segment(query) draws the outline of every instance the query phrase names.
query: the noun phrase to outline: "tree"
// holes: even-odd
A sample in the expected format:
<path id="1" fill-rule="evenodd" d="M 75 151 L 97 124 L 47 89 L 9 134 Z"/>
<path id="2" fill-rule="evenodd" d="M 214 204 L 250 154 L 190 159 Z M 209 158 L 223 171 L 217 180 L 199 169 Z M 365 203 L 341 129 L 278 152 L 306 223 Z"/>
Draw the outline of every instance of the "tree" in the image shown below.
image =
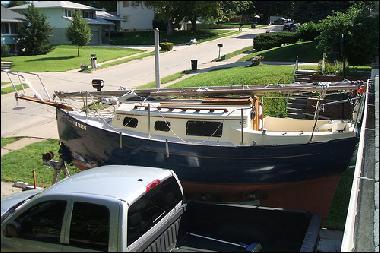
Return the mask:
<path id="1" fill-rule="evenodd" d="M 89 43 L 91 39 L 91 30 L 89 26 L 84 18 L 82 18 L 81 14 L 79 11 L 75 11 L 72 22 L 67 31 L 67 38 L 71 41 L 73 45 L 77 45 L 78 47 L 78 55 L 76 56 L 79 56 L 79 48 Z"/>
<path id="2" fill-rule="evenodd" d="M 18 6 L 23 5 L 29 2 L 30 1 L 9 1 L 8 6 L 8 8 L 15 6 Z"/>
<path id="3" fill-rule="evenodd" d="M 160 19 L 164 20 L 167 24 L 167 34 L 169 35 L 173 33 L 174 29 L 174 24 L 179 22 L 183 20 L 184 17 L 183 12 L 182 3 L 183 5 L 184 1 L 144 1 L 144 2 L 147 6 L 152 7 L 154 8 L 155 12 L 157 18 Z"/>
<path id="4" fill-rule="evenodd" d="M 245 11 L 252 5 L 252 1 L 145 1 L 146 5 L 154 8 L 157 16 L 159 18 L 166 21 L 168 25 L 167 33 L 170 34 L 173 32 L 173 25 L 182 21 L 191 21 L 192 25 L 192 29 L 194 32 L 197 30 L 196 25 L 196 21 L 200 18 L 206 19 L 213 18 L 219 20 L 228 20 L 232 16 L 237 14 L 241 14 Z"/>
<path id="5" fill-rule="evenodd" d="M 19 37 L 18 46 L 21 50 L 20 54 L 27 55 L 32 55 L 45 54 L 51 50 L 51 46 L 49 40 L 52 30 L 47 22 L 47 18 L 36 9 L 32 3 L 28 8 L 25 14 L 26 21 L 20 29 L 19 32 Z"/>
<path id="6" fill-rule="evenodd" d="M 377 52 L 377 46 L 379 42 L 379 16 L 370 16 L 370 11 L 373 6 L 374 2 L 362 2 L 357 2 L 345 12 L 337 12 L 322 20 L 319 25 L 320 35 L 316 39 L 319 49 L 327 53 L 328 59 L 332 60 L 336 59 L 343 60 L 347 59 L 350 64 L 367 64 L 371 62 L 372 58 Z M 342 33 L 344 37 L 343 46 L 343 53 L 341 50 Z"/>

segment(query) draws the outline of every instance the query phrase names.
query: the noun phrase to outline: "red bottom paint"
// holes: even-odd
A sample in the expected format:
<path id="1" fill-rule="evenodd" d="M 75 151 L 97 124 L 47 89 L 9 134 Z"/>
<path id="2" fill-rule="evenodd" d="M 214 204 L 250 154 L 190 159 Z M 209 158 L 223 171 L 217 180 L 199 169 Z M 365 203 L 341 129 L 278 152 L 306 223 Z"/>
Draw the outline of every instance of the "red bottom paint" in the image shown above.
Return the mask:
<path id="1" fill-rule="evenodd" d="M 185 198 L 192 199 L 221 202 L 232 202 L 259 201 L 260 206 L 271 207 L 277 207 L 287 209 L 291 209 L 308 211 L 319 214 L 323 219 L 327 218 L 330 206 L 335 193 L 340 176 L 337 175 L 333 176 L 298 182 L 286 183 L 262 184 L 204 184 L 188 182 L 181 182 L 184 188 Z"/>

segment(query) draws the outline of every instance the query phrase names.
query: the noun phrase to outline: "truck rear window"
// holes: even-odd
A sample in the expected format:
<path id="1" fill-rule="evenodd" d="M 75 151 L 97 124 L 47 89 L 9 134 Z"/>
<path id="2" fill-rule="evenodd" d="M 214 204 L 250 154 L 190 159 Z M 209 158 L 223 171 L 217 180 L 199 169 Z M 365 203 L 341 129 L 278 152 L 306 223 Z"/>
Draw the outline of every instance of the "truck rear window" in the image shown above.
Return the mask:
<path id="1" fill-rule="evenodd" d="M 159 185 L 145 194 L 130 206 L 128 213 L 128 222 L 127 243 L 127 247 L 134 242 L 144 234 L 152 227 L 156 224 L 169 212 L 182 200 L 182 193 L 178 184 L 174 177 L 170 177 Z"/>

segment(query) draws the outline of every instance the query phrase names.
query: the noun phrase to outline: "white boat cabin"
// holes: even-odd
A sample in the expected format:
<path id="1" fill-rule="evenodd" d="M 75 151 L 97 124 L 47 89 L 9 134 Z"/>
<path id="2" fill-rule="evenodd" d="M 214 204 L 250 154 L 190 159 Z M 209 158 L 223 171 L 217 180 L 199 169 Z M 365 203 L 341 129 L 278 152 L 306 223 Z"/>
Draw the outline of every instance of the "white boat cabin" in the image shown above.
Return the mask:
<path id="1" fill-rule="evenodd" d="M 256 145 L 275 145 L 298 144 L 312 142 L 324 142 L 335 139 L 341 139 L 355 136 L 355 126 L 348 120 L 311 120 L 286 118 L 264 117 L 261 103 L 251 107 L 250 103 L 235 105 L 231 104 L 227 105 L 213 104 L 189 103 L 157 102 L 133 102 L 123 103 L 118 107 L 112 120 L 112 126 L 127 134 L 140 135 L 155 139 L 182 142 L 198 143 L 214 145 L 230 145 L 234 146 L 243 145 L 249 146 Z"/>

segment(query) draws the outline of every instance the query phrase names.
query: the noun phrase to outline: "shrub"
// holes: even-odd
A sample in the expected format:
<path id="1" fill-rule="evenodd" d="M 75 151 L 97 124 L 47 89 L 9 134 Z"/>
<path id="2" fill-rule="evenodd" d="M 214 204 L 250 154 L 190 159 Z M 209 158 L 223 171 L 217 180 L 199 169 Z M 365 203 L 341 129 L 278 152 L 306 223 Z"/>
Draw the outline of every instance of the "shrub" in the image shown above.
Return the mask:
<path id="1" fill-rule="evenodd" d="M 161 48 L 161 50 L 165 51 L 169 51 L 173 49 L 174 43 L 168 42 L 163 42 L 159 44 Z"/>
<path id="2" fill-rule="evenodd" d="M 299 27 L 298 32 L 297 30 L 300 39 L 304 41 L 313 41 L 320 33 L 318 24 L 311 21 L 303 24 Z"/>
<path id="3" fill-rule="evenodd" d="M 1 57 L 6 57 L 10 55 L 10 50 L 9 46 L 5 44 L 1 44 Z"/>
<path id="4" fill-rule="evenodd" d="M 299 36 L 298 33 L 290 32 L 279 32 L 275 33 L 267 33 L 258 35 L 255 39 L 254 44 L 254 48 L 258 51 L 274 48 L 272 47 L 279 47 L 283 44 L 291 44 L 295 43 L 299 40 Z"/>
<path id="5" fill-rule="evenodd" d="M 26 21 L 21 27 L 19 31 L 19 37 L 18 48 L 21 48 L 20 54 L 25 55 L 36 55 L 45 54 L 49 52 L 52 48 L 49 41 L 49 37 L 52 33 L 52 29 L 47 21 L 47 17 L 31 4 L 25 14 Z"/>

